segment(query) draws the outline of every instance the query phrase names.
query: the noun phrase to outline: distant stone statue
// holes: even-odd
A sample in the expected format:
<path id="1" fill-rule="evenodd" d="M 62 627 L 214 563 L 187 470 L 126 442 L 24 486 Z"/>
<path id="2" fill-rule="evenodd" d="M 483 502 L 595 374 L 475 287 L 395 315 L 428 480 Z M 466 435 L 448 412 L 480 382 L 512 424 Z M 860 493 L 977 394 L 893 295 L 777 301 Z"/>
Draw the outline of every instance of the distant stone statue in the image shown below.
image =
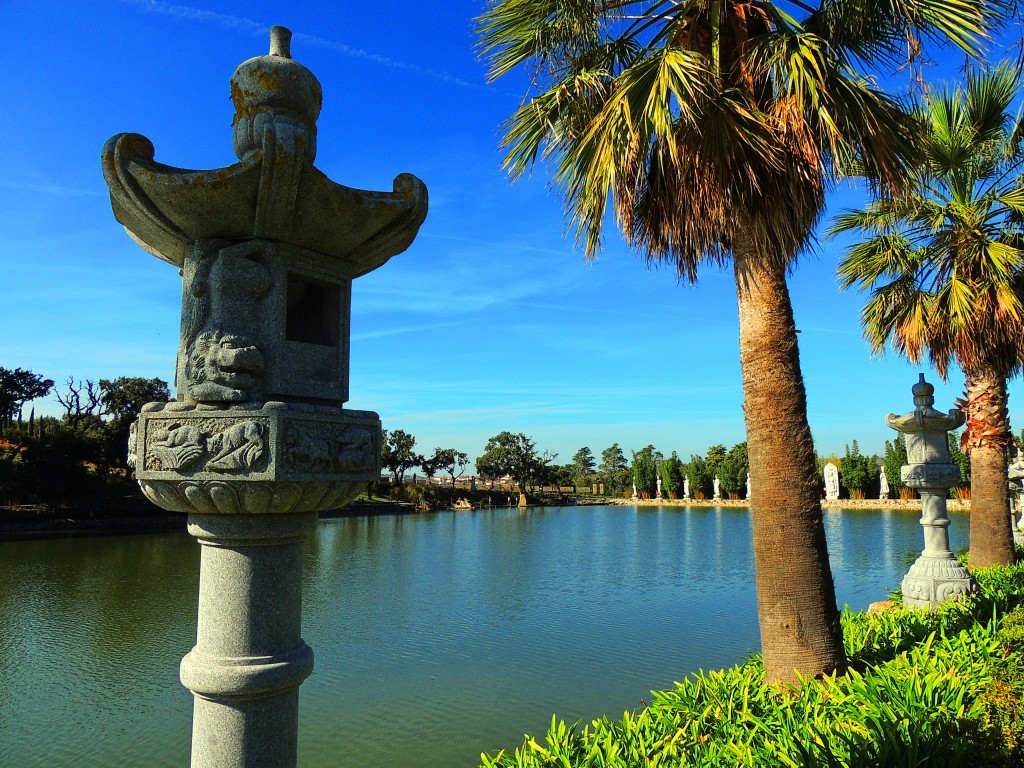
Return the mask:
<path id="1" fill-rule="evenodd" d="M 691 497 L 690 492 L 690 484 L 688 476 L 684 476 L 683 481 L 683 500 L 690 500 Z"/>
<path id="2" fill-rule="evenodd" d="M 1024 524 L 1024 458 L 1018 448 L 1014 461 L 1008 465 L 1008 474 L 1011 511 L 1011 527 L 1013 531 L 1015 543 L 1024 544 L 1024 535 L 1022 535 L 1022 524 Z M 1023 513 L 1020 520 L 1014 520 L 1014 507 L 1017 513 Z"/>
<path id="3" fill-rule="evenodd" d="M 719 478 L 716 473 L 713 480 L 713 500 L 721 500 L 720 486 L 720 482 Z"/>
<path id="4" fill-rule="evenodd" d="M 881 499 L 889 499 L 890 489 L 888 482 L 887 477 L 883 468 L 880 468 L 879 473 L 880 492 L 879 497 Z"/>
<path id="5" fill-rule="evenodd" d="M 749 500 L 751 497 L 751 477 L 749 471 L 746 476 L 746 498 Z"/>
<path id="6" fill-rule="evenodd" d="M 657 485 L 656 494 L 657 499 L 662 499 L 662 481 L 659 475 L 656 480 Z"/>
<path id="7" fill-rule="evenodd" d="M 638 499 L 638 494 L 635 482 L 632 485 L 632 494 L 631 498 L 634 500 Z"/>
<path id="8" fill-rule="evenodd" d="M 826 500 L 831 501 L 839 500 L 839 491 L 840 487 L 839 480 L 839 469 L 834 463 L 829 462 L 824 465 L 823 472 L 825 484 L 826 496 Z"/>

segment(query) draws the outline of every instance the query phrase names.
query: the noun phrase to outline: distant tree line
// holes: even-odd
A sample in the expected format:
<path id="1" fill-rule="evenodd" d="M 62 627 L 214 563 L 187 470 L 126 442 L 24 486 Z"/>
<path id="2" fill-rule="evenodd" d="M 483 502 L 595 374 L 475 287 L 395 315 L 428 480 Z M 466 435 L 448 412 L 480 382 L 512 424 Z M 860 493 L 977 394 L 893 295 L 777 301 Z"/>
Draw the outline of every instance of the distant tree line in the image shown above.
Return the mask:
<path id="1" fill-rule="evenodd" d="M 145 403 L 170 400 L 168 383 L 158 378 L 122 377 L 97 381 L 68 379 L 62 387 L 55 387 L 54 382 L 30 371 L 0 368 L 0 503 L 6 506 L 41 505 L 47 508 L 93 506 L 109 502 L 111 498 L 138 494 L 126 463 L 129 428 Z M 25 415 L 25 409 L 33 401 L 52 393 L 64 412 L 60 417 L 36 415 L 34 407 Z"/>
<path id="2" fill-rule="evenodd" d="M 658 494 L 658 478 L 663 499 L 682 498 L 688 480 L 691 499 L 712 499 L 717 475 L 722 499 L 745 499 L 750 468 L 746 441 L 728 448 L 721 444 L 710 445 L 705 454 L 692 454 L 685 463 L 674 450 L 668 456 L 650 444 L 626 456 L 618 442 L 601 451 L 600 462 L 588 446 L 581 447 L 567 464 L 555 464 L 556 454 L 538 449 L 533 439 L 524 434 L 505 431 L 490 438 L 476 463 L 477 475 L 488 482 L 508 478 L 510 485 L 520 492 L 539 487 L 571 488 L 573 492 L 591 492 L 614 498 L 632 494 L 634 487 L 639 498 L 654 498 Z M 816 456 L 819 485 L 824 489 L 823 466 L 832 462 L 839 468 L 841 497 L 855 499 L 880 497 L 880 473 L 884 472 L 889 488 L 889 498 L 914 498 L 914 491 L 901 483 L 900 470 L 907 460 L 904 435 L 896 434 L 893 441 L 885 441 L 883 454 L 863 455 L 856 439 L 847 445 L 843 455 Z M 400 487 L 407 473 L 418 466 L 431 479 L 440 471 L 449 476 L 453 487 L 470 463 L 467 453 L 451 448 L 436 448 L 430 457 L 415 453 L 416 437 L 401 429 L 383 432 L 382 462 Z M 961 485 L 950 490 L 951 497 L 970 498 L 970 458 L 960 448 L 960 435 L 953 431 L 948 438 L 952 460 L 961 470 Z"/>

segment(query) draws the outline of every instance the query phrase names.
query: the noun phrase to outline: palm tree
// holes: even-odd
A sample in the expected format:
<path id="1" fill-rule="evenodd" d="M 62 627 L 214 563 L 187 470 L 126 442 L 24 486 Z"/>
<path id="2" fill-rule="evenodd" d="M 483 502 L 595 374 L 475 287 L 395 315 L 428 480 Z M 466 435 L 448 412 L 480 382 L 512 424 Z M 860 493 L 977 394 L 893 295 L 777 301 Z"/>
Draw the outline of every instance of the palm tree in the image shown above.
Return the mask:
<path id="1" fill-rule="evenodd" d="M 916 108 L 923 128 L 923 154 L 910 171 L 911 185 L 899 195 L 878 193 L 866 208 L 841 215 L 829 233 L 857 232 L 867 239 L 848 248 L 838 270 L 844 287 L 856 286 L 873 291 L 863 311 L 863 330 L 874 351 L 882 352 L 889 343 L 915 364 L 927 353 L 943 381 L 953 360 L 965 372 L 967 426 L 962 439 L 970 451 L 972 471 L 972 508 L 970 534 L 970 565 L 1012 564 L 1015 560 L 1012 533 L 1007 511 L 1007 449 L 1012 441 L 1007 408 L 1007 379 L 1020 370 L 1024 333 L 1024 123 L 1010 114 L 1011 105 L 1023 94 L 1019 71 L 1004 64 L 986 72 L 969 71 L 965 86 L 922 98 Z"/>
<path id="2" fill-rule="evenodd" d="M 786 272 L 809 243 L 824 205 L 824 191 L 841 163 L 859 155 L 883 183 L 901 179 L 903 155 L 913 149 L 903 111 L 857 70 L 865 62 L 902 63 L 908 46 L 925 38 L 948 39 L 967 52 L 973 51 L 1002 0 L 825 0 L 813 6 L 801 0 L 491 0 L 478 27 L 493 79 L 529 66 L 533 94 L 505 123 L 506 168 L 515 179 L 543 160 L 549 163 L 580 243 L 589 258 L 598 252 L 609 201 L 618 228 L 647 261 L 671 263 L 681 277 L 695 283 L 700 265 L 733 265 L 738 299 L 744 404 L 751 472 L 755 559 L 763 657 L 768 681 L 791 681 L 844 668 L 845 658 L 823 527 L 813 451 Z"/>

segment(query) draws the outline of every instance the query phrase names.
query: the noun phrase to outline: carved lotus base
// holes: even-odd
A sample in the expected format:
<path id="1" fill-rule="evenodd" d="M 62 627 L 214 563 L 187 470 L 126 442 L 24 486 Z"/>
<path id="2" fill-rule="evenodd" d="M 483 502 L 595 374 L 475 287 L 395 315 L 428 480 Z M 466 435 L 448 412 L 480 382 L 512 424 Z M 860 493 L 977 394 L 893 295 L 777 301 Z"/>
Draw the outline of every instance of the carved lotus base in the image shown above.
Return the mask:
<path id="1" fill-rule="evenodd" d="M 254 514 L 317 512 L 344 507 L 366 488 L 366 481 L 274 482 L 237 480 L 223 480 L 139 481 L 139 485 L 147 498 L 158 506 L 169 511 L 195 513 Z"/>
<path id="2" fill-rule="evenodd" d="M 134 427 L 130 449 L 140 487 L 149 499 L 165 510 L 191 513 L 254 514 L 316 512 L 344 506 L 380 474 L 380 421 L 376 413 L 270 402 L 259 407 L 245 406 L 214 408 L 177 403 L 146 405 Z"/>
<path id="3" fill-rule="evenodd" d="M 979 588 L 977 583 L 966 568 L 955 558 L 930 557 L 922 555 L 911 567 L 901 584 L 904 605 L 911 608 L 922 608 L 933 610 L 950 600 L 976 593 Z"/>

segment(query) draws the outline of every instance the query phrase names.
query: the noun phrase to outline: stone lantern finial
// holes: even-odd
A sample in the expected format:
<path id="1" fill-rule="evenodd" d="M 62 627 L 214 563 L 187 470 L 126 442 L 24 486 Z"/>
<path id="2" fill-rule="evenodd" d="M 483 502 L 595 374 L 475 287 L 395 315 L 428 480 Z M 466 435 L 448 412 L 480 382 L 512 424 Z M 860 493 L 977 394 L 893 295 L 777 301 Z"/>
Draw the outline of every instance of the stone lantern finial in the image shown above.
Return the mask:
<path id="1" fill-rule="evenodd" d="M 236 155 L 240 160 L 245 160 L 260 150 L 271 157 L 281 154 L 300 155 L 312 162 L 316 154 L 316 122 L 322 106 L 322 93 L 319 81 L 306 67 L 292 59 L 290 53 L 291 30 L 281 26 L 271 28 L 270 54 L 252 58 L 239 65 L 231 79 L 231 96 L 236 111 L 233 123 L 233 144 Z"/>
<path id="2" fill-rule="evenodd" d="M 270 55 L 275 56 L 280 56 L 286 58 L 291 58 L 290 51 L 290 45 L 292 37 L 292 31 L 286 27 L 280 26 L 273 26 L 270 31 Z"/>
<path id="3" fill-rule="evenodd" d="M 924 374 L 922 372 L 919 376 L 919 381 L 912 387 L 912 391 L 915 405 L 919 407 L 923 406 L 928 407 L 933 406 L 935 401 L 933 396 L 934 392 L 934 386 L 926 382 Z"/>

